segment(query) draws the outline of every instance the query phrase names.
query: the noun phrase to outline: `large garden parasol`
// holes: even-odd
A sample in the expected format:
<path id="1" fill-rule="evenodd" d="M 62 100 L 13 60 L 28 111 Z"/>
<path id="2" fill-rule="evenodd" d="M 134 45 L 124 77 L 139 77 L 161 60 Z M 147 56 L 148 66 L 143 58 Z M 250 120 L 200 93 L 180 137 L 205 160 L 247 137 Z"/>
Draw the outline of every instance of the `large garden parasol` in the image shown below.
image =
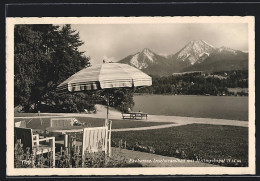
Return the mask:
<path id="1" fill-rule="evenodd" d="M 131 88 L 141 86 L 152 86 L 152 78 L 146 74 L 139 70 L 131 66 L 126 64 L 116 63 L 104 63 L 102 64 L 93 66 L 85 68 L 76 73 L 62 83 L 57 87 L 57 91 L 62 92 L 76 92 L 80 91 L 97 90 L 105 89 L 120 88 L 124 87 L 127 88 Z M 108 119 L 109 94 L 107 95 L 107 121 Z"/>
<path id="2" fill-rule="evenodd" d="M 57 91 L 62 92 L 76 92 L 81 91 L 98 90 L 105 89 L 120 88 L 124 87 L 128 88 L 132 88 L 140 86 L 148 86 L 152 85 L 152 78 L 141 71 L 133 67 L 126 64 L 114 63 L 103 63 L 103 64 L 85 68 L 76 73 L 62 83 L 57 87 Z M 104 124 L 108 126 L 108 121 L 109 99 L 109 92 L 108 90 L 107 101 L 107 118 Z M 109 154 L 111 154 L 111 135 L 110 133 L 109 146 Z M 110 130 L 111 128 L 111 122 L 110 124 Z"/>

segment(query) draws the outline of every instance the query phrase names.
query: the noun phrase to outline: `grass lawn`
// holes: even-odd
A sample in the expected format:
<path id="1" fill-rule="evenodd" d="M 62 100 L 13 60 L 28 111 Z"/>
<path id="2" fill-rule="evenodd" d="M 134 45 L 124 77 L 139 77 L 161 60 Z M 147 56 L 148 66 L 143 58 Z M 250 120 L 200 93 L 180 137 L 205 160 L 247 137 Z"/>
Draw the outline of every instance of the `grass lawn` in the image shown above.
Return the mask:
<path id="1" fill-rule="evenodd" d="M 138 131 L 118 132 L 113 132 L 112 137 L 112 146 L 118 147 L 118 143 L 122 138 L 123 144 L 126 140 L 127 149 L 142 151 L 147 152 L 152 152 L 159 155 L 169 156 L 186 159 L 199 160 L 204 162 L 227 166 L 248 166 L 248 128 L 231 126 L 210 125 L 198 124 L 188 125 L 168 128 L 153 130 Z"/>
<path id="2" fill-rule="evenodd" d="M 126 128 L 130 128 L 145 127 L 161 125 L 169 124 L 171 123 L 163 122 L 146 122 L 142 121 L 124 120 L 112 120 L 112 129 Z M 50 118 L 41 118 L 43 119 L 37 118 L 30 119 L 26 118 L 18 118 L 20 119 L 15 119 L 15 122 L 21 121 L 25 120 L 27 122 L 27 126 L 28 128 L 37 129 L 44 129 L 48 127 L 50 127 Z M 103 126 L 104 122 L 105 119 L 98 118 L 82 117 L 76 117 L 79 121 L 83 123 L 84 122 L 87 127 L 94 127 Z M 41 123 L 41 119 L 42 121 L 42 126 Z"/>

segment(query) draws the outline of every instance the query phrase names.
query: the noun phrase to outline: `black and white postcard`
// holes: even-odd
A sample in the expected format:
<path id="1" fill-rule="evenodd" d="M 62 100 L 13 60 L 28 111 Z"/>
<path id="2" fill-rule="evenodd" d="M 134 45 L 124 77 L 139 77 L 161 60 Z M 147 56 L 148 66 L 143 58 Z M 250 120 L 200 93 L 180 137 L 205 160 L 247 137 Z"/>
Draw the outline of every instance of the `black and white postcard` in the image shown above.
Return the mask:
<path id="1" fill-rule="evenodd" d="M 7 51 L 6 72 L 6 101 L 7 176 L 64 175 L 186 175 L 242 175 L 255 174 L 255 35 L 255 21 L 253 16 L 202 16 L 192 17 L 78 17 L 6 18 Z"/>

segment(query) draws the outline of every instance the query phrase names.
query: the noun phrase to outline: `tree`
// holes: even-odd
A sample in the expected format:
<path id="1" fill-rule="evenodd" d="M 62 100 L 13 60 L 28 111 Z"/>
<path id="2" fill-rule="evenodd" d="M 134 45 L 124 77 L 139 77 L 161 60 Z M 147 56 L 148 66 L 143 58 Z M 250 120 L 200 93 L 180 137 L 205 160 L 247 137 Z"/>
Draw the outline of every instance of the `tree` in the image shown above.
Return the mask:
<path id="1" fill-rule="evenodd" d="M 14 49 L 14 70 L 15 76 L 14 80 L 15 86 L 15 105 L 19 104 L 23 105 L 24 109 L 28 111 L 32 102 L 34 101 L 35 94 L 34 90 L 40 79 L 39 75 L 40 75 L 40 64 L 48 59 L 48 54 L 45 53 L 43 49 L 43 43 L 42 32 L 36 31 L 33 29 L 35 25 L 16 25 L 14 32 L 14 40 L 15 44 Z"/>
<path id="2" fill-rule="evenodd" d="M 100 91 L 98 95 L 100 97 L 97 99 L 101 100 L 102 98 L 102 104 L 107 105 L 107 97 L 109 94 L 109 106 L 113 107 L 119 110 L 124 112 L 128 110 L 128 108 L 130 108 L 132 109 L 134 105 L 133 95 L 134 89 L 121 88 L 118 88 L 114 89 L 107 89 Z"/>
<path id="3" fill-rule="evenodd" d="M 207 74 L 207 76 L 196 74 L 190 74 L 174 76 L 163 77 L 159 77 L 153 76 L 152 79 L 153 82 L 151 87 L 143 89 L 139 89 L 134 92 L 139 93 L 147 93 L 152 94 L 150 93 L 159 94 L 180 94 L 200 95 L 209 94 L 214 95 L 223 94 L 223 93 L 227 94 L 227 88 L 232 88 L 236 87 L 247 88 L 248 86 L 248 71 L 241 70 L 241 71 L 235 70 L 237 71 L 223 72 L 219 72 Z M 224 75 L 221 77 L 213 75 Z"/>
<path id="4" fill-rule="evenodd" d="M 78 51 L 78 47 L 84 43 L 79 38 L 79 33 L 74 30 L 72 30 L 70 25 L 66 25 L 62 27 L 51 25 L 16 25 L 14 32 L 14 71 L 15 75 L 14 79 L 15 97 L 15 105 L 22 105 L 25 111 L 29 111 L 34 103 L 34 110 L 41 109 L 41 103 L 47 104 L 46 103 L 57 105 L 64 101 L 65 97 L 57 95 L 56 90 L 57 85 L 79 70 L 89 65 L 89 57 L 85 57 L 82 52 Z M 78 100 L 73 94 L 71 100 L 75 101 Z M 76 104 L 74 102 L 70 104 Z"/>

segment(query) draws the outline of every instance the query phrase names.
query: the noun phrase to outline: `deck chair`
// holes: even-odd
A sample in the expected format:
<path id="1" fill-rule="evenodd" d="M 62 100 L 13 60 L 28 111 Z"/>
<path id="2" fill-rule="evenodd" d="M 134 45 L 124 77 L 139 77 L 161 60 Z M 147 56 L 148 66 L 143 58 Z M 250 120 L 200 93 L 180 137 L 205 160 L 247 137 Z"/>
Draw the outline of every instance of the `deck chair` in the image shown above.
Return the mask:
<path id="1" fill-rule="evenodd" d="M 55 137 L 51 137 L 43 138 L 40 139 L 38 134 L 33 135 L 32 129 L 28 128 L 26 128 L 14 127 L 14 140 L 16 143 L 16 140 L 20 139 L 23 146 L 24 151 L 26 151 L 26 148 L 29 147 L 31 153 L 34 148 L 38 148 L 38 152 L 37 150 L 35 154 L 38 155 L 43 153 L 47 153 L 53 151 L 53 167 L 55 167 Z M 49 145 L 44 145 L 40 144 L 40 142 L 44 142 L 42 141 L 49 142 Z"/>
<path id="2" fill-rule="evenodd" d="M 89 153 L 94 153 L 100 151 L 104 151 L 106 155 L 108 152 L 110 156 L 111 152 L 111 129 L 112 121 L 110 121 L 110 124 L 106 126 L 101 127 L 97 127 L 85 128 L 83 130 L 82 151 L 82 159 L 86 151 Z"/>
<path id="3" fill-rule="evenodd" d="M 51 119 L 50 120 L 50 127 L 64 127 L 73 126 L 75 120 L 76 122 L 76 119 L 74 118 L 53 118 Z"/>

